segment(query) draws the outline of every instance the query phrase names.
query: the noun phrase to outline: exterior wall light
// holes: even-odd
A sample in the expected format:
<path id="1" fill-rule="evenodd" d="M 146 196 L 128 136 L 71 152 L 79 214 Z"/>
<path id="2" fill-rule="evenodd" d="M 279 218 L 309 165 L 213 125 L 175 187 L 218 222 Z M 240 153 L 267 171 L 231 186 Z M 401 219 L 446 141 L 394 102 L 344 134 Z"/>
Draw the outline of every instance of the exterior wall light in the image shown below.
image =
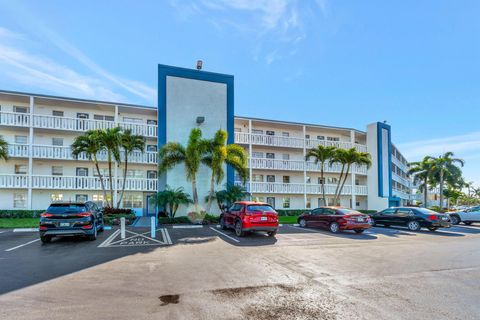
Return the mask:
<path id="1" fill-rule="evenodd" d="M 205 121 L 205 117 L 201 116 L 198 116 L 196 119 L 197 126 L 198 125 L 200 125 L 204 123 Z"/>
<path id="2" fill-rule="evenodd" d="M 201 70 L 203 65 L 203 61 L 201 60 L 197 60 L 196 68 L 197 70 Z"/>

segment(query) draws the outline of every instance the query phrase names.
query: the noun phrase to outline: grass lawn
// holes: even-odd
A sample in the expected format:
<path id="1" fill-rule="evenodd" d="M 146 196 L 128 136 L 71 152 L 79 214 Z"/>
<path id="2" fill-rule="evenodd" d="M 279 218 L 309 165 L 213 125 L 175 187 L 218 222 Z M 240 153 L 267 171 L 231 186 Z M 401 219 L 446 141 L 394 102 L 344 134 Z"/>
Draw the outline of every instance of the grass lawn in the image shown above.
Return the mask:
<path id="1" fill-rule="evenodd" d="M 29 228 L 38 227 L 39 223 L 39 218 L 0 218 L 0 228 Z"/>
<path id="2" fill-rule="evenodd" d="M 282 224 L 296 224 L 297 222 L 298 216 L 279 216 L 279 223 Z"/>

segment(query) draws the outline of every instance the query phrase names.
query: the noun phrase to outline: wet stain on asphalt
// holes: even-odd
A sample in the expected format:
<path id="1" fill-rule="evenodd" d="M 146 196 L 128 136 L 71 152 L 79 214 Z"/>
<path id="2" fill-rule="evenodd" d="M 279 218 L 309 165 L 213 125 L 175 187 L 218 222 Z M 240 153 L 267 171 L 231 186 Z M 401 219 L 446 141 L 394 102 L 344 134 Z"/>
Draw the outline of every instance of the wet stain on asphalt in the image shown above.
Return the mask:
<path id="1" fill-rule="evenodd" d="M 159 297 L 160 301 L 162 302 L 161 306 L 164 306 L 170 304 L 178 304 L 179 302 L 180 296 L 178 295 L 163 295 Z"/>

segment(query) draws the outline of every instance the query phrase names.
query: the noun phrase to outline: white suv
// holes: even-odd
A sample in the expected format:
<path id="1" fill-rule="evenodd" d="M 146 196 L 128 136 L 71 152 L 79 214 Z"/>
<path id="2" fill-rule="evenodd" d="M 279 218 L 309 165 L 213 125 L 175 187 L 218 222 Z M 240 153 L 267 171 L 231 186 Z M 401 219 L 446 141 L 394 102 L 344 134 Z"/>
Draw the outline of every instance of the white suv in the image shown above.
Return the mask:
<path id="1" fill-rule="evenodd" d="M 471 208 L 456 212 L 450 213 L 450 220 L 452 224 L 458 224 L 462 222 L 467 225 L 469 225 L 473 223 L 474 222 L 480 222 L 480 206 L 475 206 L 477 207 L 471 207 Z"/>

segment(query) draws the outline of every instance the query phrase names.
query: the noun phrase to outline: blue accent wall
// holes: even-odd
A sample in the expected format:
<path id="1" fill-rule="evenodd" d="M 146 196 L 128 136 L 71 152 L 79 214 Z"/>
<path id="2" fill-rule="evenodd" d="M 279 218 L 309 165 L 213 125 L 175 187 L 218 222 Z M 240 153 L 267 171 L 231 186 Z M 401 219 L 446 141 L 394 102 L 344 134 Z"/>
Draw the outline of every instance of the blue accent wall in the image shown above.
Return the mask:
<path id="1" fill-rule="evenodd" d="M 378 177 L 378 195 L 381 197 L 388 197 L 388 198 L 392 197 L 392 155 L 391 132 L 391 126 L 381 122 L 377 122 L 377 143 Z M 383 160 L 382 153 L 383 155 L 382 136 L 382 129 L 388 130 L 388 181 L 383 181 Z M 384 183 L 388 183 L 388 194 L 384 194 L 383 189 Z"/>
<path id="2" fill-rule="evenodd" d="M 190 79 L 214 82 L 226 84 L 227 88 L 227 122 L 228 144 L 234 143 L 234 76 L 230 75 L 203 71 L 159 64 L 158 67 L 158 148 L 162 147 L 166 142 L 167 125 L 166 120 L 166 82 L 167 76 L 171 76 Z M 227 168 L 227 183 L 232 184 L 234 183 L 234 170 L 229 165 Z M 164 185 L 164 181 L 161 180 L 166 178 L 164 177 L 159 177 L 159 186 Z"/>

